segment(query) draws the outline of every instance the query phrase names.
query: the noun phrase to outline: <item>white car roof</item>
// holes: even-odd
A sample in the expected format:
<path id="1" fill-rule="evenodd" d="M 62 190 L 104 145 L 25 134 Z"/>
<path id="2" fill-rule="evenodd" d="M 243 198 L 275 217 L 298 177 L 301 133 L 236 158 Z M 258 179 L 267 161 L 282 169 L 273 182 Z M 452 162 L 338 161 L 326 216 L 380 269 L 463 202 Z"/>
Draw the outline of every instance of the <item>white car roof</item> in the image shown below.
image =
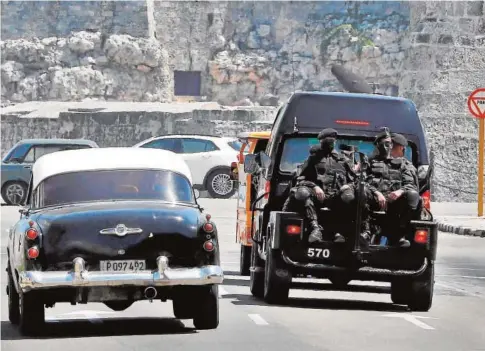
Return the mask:
<path id="1" fill-rule="evenodd" d="M 192 185 L 192 176 L 188 166 L 182 157 L 170 151 L 158 149 L 146 148 L 118 147 L 111 147 L 109 148 L 95 148 L 72 150 L 56 152 L 45 155 L 39 158 L 34 164 L 32 169 L 34 189 L 45 179 L 54 175 L 66 173 L 96 170 L 139 169 L 149 169 L 168 170 L 177 172 L 187 177 Z"/>
<path id="2" fill-rule="evenodd" d="M 209 140 L 217 143 L 219 141 L 228 142 L 226 141 L 238 140 L 234 137 L 229 137 L 209 136 L 205 135 L 189 134 L 170 134 L 168 135 L 158 136 L 147 139 L 144 140 L 134 145 L 133 147 L 138 147 L 147 143 L 151 141 L 162 139 L 173 138 L 173 139 L 182 138 L 195 138 L 203 140 Z"/>

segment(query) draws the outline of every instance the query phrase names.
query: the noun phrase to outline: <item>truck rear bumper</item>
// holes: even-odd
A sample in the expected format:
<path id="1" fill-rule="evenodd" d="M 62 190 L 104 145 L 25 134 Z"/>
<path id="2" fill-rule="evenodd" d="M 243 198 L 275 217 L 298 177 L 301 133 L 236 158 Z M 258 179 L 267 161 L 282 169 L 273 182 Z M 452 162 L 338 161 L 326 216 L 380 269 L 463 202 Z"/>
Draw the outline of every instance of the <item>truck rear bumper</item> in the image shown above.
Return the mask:
<path id="1" fill-rule="evenodd" d="M 282 260 L 288 265 L 298 270 L 310 273 L 315 272 L 324 273 L 328 272 L 329 274 L 343 272 L 350 274 L 355 279 L 372 279 L 372 277 L 413 277 L 423 274 L 429 265 L 429 260 L 425 257 L 423 264 L 416 270 L 411 270 L 389 269 L 370 267 L 366 266 L 355 269 L 325 264 L 303 263 L 295 262 L 282 252 Z"/>
<path id="2" fill-rule="evenodd" d="M 19 277 L 19 285 L 23 292 L 33 290 L 68 287 L 109 287 L 132 286 L 151 286 L 155 287 L 185 285 L 199 285 L 222 284 L 223 280 L 223 271 L 221 267 L 216 265 L 209 265 L 200 267 L 188 268 L 172 268 L 168 267 L 168 259 L 164 256 L 157 257 L 157 269 L 153 271 L 148 270 L 133 272 L 114 272 L 98 271 L 90 272 L 86 270 L 84 262 L 80 257 L 73 260 L 74 269 L 71 271 L 57 271 L 53 272 L 31 271 L 20 272 Z"/>

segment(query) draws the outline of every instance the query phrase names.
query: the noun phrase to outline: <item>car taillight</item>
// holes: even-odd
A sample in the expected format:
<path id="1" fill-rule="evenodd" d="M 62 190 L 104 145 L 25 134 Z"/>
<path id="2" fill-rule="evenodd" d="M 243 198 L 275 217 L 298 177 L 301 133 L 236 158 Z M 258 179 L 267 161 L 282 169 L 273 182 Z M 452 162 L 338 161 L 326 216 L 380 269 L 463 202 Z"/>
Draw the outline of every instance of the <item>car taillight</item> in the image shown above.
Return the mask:
<path id="1" fill-rule="evenodd" d="M 286 228 L 286 232 L 290 235 L 299 235 L 301 232 L 301 227 L 298 225 L 288 225 Z"/>
<path id="2" fill-rule="evenodd" d="M 214 250 L 214 245 L 212 241 L 210 240 L 204 242 L 203 247 L 205 251 L 210 252 Z"/>
<path id="3" fill-rule="evenodd" d="M 424 192 L 421 197 L 423 202 L 423 206 L 429 211 L 430 211 L 430 206 L 431 200 L 430 191 L 428 190 Z"/>
<path id="4" fill-rule="evenodd" d="M 214 228 L 212 224 L 210 223 L 206 223 L 203 225 L 203 229 L 206 233 L 210 233 L 213 232 Z"/>
<path id="5" fill-rule="evenodd" d="M 26 237 L 30 240 L 34 240 L 38 237 L 38 233 L 36 229 L 31 228 L 26 231 Z"/>
<path id="6" fill-rule="evenodd" d="M 37 258 L 39 255 L 39 249 L 35 246 L 28 249 L 27 254 L 28 258 L 33 259 Z"/>
<path id="7" fill-rule="evenodd" d="M 420 229 L 421 230 L 416 230 L 415 234 L 414 239 L 415 242 L 421 244 L 426 244 L 428 241 L 428 230 Z"/>
<path id="8" fill-rule="evenodd" d="M 266 181 L 265 184 L 264 191 L 265 193 L 264 198 L 267 199 L 269 198 L 270 186 L 271 185 L 270 181 Z"/>

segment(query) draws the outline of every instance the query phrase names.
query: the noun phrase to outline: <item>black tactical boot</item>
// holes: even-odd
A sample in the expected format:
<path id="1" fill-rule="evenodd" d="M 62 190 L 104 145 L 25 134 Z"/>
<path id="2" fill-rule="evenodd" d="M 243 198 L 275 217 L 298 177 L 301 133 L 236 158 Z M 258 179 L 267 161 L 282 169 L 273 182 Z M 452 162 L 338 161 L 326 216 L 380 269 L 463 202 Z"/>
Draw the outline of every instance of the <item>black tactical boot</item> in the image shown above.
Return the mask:
<path id="1" fill-rule="evenodd" d="M 406 248 L 410 247 L 410 243 L 409 240 L 408 240 L 404 237 L 403 237 L 399 240 L 398 245 L 401 248 Z"/>
<path id="2" fill-rule="evenodd" d="M 346 241 L 344 236 L 339 233 L 336 233 L 334 237 L 334 242 L 337 243 L 345 243 L 345 241 Z"/>
<path id="3" fill-rule="evenodd" d="M 322 232 L 318 223 L 314 222 L 312 222 L 311 225 L 312 230 L 309 236 L 308 242 L 310 243 L 319 242 L 323 242 L 323 237 Z"/>

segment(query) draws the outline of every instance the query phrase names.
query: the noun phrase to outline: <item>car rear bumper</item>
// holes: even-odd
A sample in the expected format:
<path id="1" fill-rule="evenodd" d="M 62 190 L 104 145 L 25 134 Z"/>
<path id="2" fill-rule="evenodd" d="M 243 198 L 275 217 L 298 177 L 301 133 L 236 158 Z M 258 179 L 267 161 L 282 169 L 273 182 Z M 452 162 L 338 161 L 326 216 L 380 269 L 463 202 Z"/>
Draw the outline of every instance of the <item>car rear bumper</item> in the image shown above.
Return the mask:
<path id="1" fill-rule="evenodd" d="M 170 268 L 168 265 L 168 259 L 164 256 L 157 257 L 157 269 L 153 271 L 149 270 L 134 272 L 125 272 L 87 271 L 83 260 L 79 258 L 73 260 L 73 270 L 69 271 L 41 272 L 43 271 L 28 271 L 20 272 L 19 277 L 19 285 L 23 292 L 34 290 L 57 288 L 80 287 L 110 287 L 133 286 L 151 286 L 156 287 L 186 285 L 199 285 L 222 284 L 223 280 L 223 271 L 221 267 L 216 265 L 209 265 L 200 267 L 188 268 Z"/>

